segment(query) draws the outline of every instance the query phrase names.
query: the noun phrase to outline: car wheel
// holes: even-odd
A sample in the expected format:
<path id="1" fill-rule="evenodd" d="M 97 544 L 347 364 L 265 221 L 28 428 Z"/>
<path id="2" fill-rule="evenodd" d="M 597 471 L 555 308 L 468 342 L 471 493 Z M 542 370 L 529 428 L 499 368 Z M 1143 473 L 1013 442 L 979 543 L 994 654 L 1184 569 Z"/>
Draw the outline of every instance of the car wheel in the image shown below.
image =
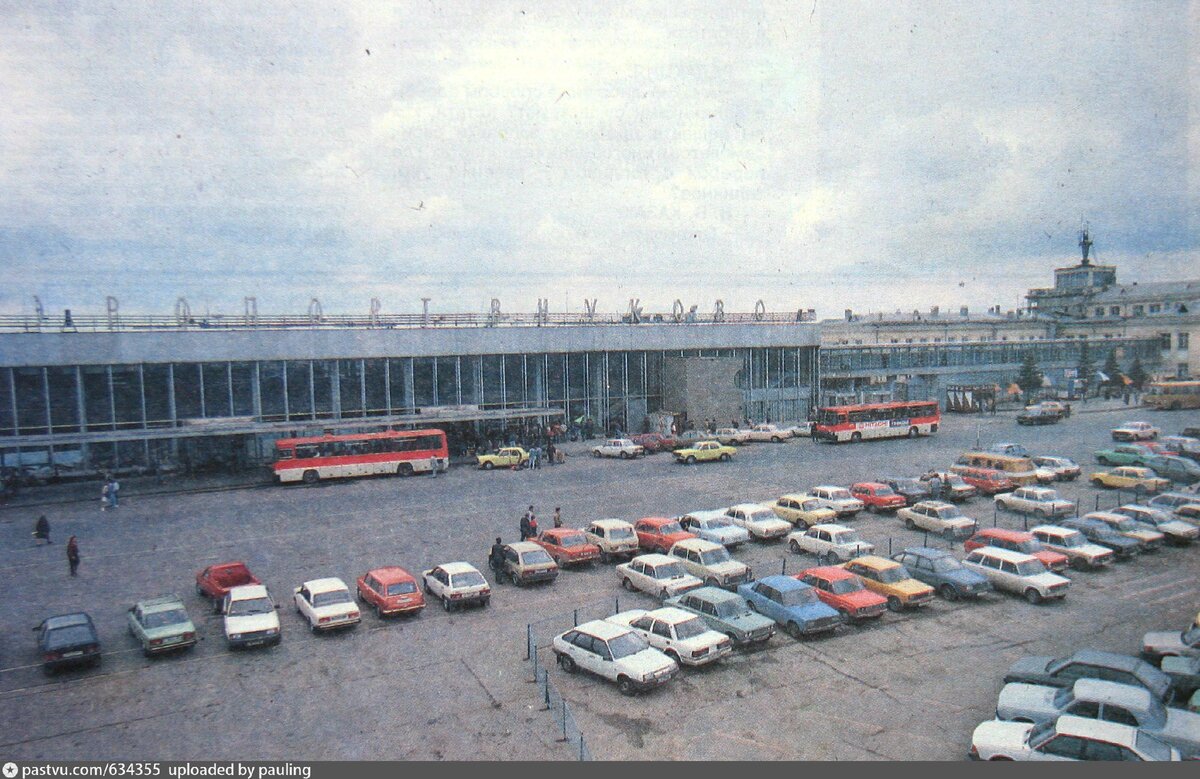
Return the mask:
<path id="1" fill-rule="evenodd" d="M 310 622 L 309 624 L 310 632 L 314 634 L 314 635 L 318 633 L 318 628 L 316 623 Z"/>
<path id="2" fill-rule="evenodd" d="M 697 461 L 695 455 L 689 455 L 686 459 L 686 463 L 690 465 L 694 465 Z"/>
<path id="3" fill-rule="evenodd" d="M 374 604 L 374 610 L 375 616 L 379 619 L 383 619 L 383 612 L 382 607 L 378 604 Z"/>
<path id="4" fill-rule="evenodd" d="M 304 471 L 302 478 L 303 484 L 310 485 L 316 484 L 319 480 L 319 475 L 317 471 L 312 469 Z"/>
<path id="5" fill-rule="evenodd" d="M 792 553 L 797 554 L 801 554 L 801 548 L 795 538 L 789 542 L 789 548 Z"/>
<path id="6" fill-rule="evenodd" d="M 758 609 L 753 601 L 747 601 L 747 605 L 749 609 L 753 612 L 758 613 Z"/>
<path id="7" fill-rule="evenodd" d="M 851 443 L 859 443 L 862 439 L 862 435 L 858 432 L 853 432 L 850 438 Z"/>
<path id="8" fill-rule="evenodd" d="M 1050 509 L 1043 509 L 1038 512 L 1042 517 L 1048 519 L 1052 517 L 1053 511 Z"/>
<path id="9" fill-rule="evenodd" d="M 907 529 L 912 530 L 916 530 L 916 525 L 914 521 L 910 518 L 905 518 L 904 522 Z"/>
<path id="10" fill-rule="evenodd" d="M 634 592 L 635 589 L 631 581 L 628 577 L 623 577 L 621 584 L 624 589 L 630 592 Z"/>
<path id="11" fill-rule="evenodd" d="M 944 584 L 940 587 L 939 591 L 943 598 L 948 601 L 953 602 L 959 600 L 959 595 L 957 589 L 953 586 L 949 584 Z"/>
<path id="12" fill-rule="evenodd" d="M 632 681 L 628 677 L 621 675 L 617 680 L 618 690 L 624 695 L 631 696 L 636 693 L 636 688 Z"/>
<path id="13" fill-rule="evenodd" d="M 729 454 L 727 453 L 722 453 L 720 456 L 720 460 L 723 462 L 727 462 L 731 459 Z"/>
<path id="14" fill-rule="evenodd" d="M 682 666 L 681 658 L 677 651 L 673 649 L 669 649 L 664 653 L 678 665 Z"/>
<path id="15" fill-rule="evenodd" d="M 202 598 L 207 597 L 199 584 L 200 583 L 196 583 L 194 587 L 196 594 Z"/>
<path id="16" fill-rule="evenodd" d="M 903 608 L 903 604 L 899 598 L 895 596 L 889 596 L 887 599 L 887 606 L 890 611 L 895 612 L 900 612 Z"/>
<path id="17" fill-rule="evenodd" d="M 782 439 L 776 436 L 771 438 L 771 442 L 776 443 L 781 443 Z"/>
<path id="18" fill-rule="evenodd" d="M 490 461 L 485 461 L 482 466 L 483 469 L 489 471 L 494 468 L 494 464 Z"/>
<path id="19" fill-rule="evenodd" d="M 452 605 L 450 599 L 446 597 L 442 597 L 442 604 L 445 612 L 452 612 Z"/>
<path id="20" fill-rule="evenodd" d="M 423 583 L 423 588 L 424 592 L 428 595 L 432 595 L 432 591 L 427 581 Z"/>
<path id="21" fill-rule="evenodd" d="M 839 608 L 838 612 L 844 624 L 851 624 L 853 620 L 849 612 L 844 608 Z"/>
<path id="22" fill-rule="evenodd" d="M 601 563 L 605 564 L 609 563 L 611 559 L 609 553 L 602 551 L 599 557 Z"/>
<path id="23" fill-rule="evenodd" d="M 629 453 L 622 450 L 619 454 L 620 459 L 629 459 Z"/>
<path id="24" fill-rule="evenodd" d="M 1070 567 L 1075 570 L 1085 570 L 1089 567 L 1087 562 L 1084 558 L 1078 557 L 1070 559 Z"/>
<path id="25" fill-rule="evenodd" d="M 794 622 L 788 622 L 785 628 L 785 630 L 791 638 L 797 639 L 801 638 L 803 634 L 798 624 Z"/>
<path id="26" fill-rule="evenodd" d="M 601 454 L 599 450 L 593 450 L 592 453 L 593 457 L 597 458 L 601 458 Z"/>
<path id="27" fill-rule="evenodd" d="M 1034 588 L 1029 588 L 1024 593 L 1025 600 L 1031 604 L 1036 605 L 1042 603 L 1042 597 L 1039 591 Z"/>
<path id="28" fill-rule="evenodd" d="M 561 669 L 568 674 L 574 674 L 577 668 L 576 664 L 572 658 L 565 654 L 560 654 L 558 658 Z"/>
<path id="29" fill-rule="evenodd" d="M 839 558 L 836 553 L 832 552 L 828 552 L 821 558 L 825 565 L 831 566 L 839 563 Z"/>

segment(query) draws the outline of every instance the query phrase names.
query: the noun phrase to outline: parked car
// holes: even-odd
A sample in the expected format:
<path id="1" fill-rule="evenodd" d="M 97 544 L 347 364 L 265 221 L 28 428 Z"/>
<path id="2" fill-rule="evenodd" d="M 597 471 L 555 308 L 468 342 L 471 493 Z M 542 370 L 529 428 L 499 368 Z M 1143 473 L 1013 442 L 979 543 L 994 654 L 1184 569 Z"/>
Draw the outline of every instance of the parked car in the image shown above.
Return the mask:
<path id="1" fill-rule="evenodd" d="M 1099 487 L 1128 490 L 1145 494 L 1154 494 L 1170 488 L 1171 482 L 1167 479 L 1158 477 L 1155 472 L 1149 468 L 1133 466 L 1122 466 L 1106 471 L 1095 471 L 1089 477 L 1089 481 L 1094 485 Z"/>
<path id="2" fill-rule="evenodd" d="M 652 454 L 667 451 L 671 451 L 679 445 L 677 439 L 657 433 L 647 433 L 631 436 L 631 440 L 642 448 L 646 454 Z"/>
<path id="3" fill-rule="evenodd" d="M 925 474 L 920 477 L 919 481 L 927 487 L 930 480 L 935 476 L 941 480 L 941 493 L 938 499 L 956 503 L 970 500 L 981 493 L 982 489 L 961 473 L 954 471 L 934 471 Z M 995 475 L 997 478 L 987 480 L 990 487 L 993 483 L 998 491 L 1003 489 L 1012 490 L 1015 485 L 998 471 L 987 471 L 988 474 Z M 984 480 L 982 476 L 976 476 L 976 481 Z M 973 469 L 981 472 L 987 469 Z M 928 497 L 932 497 L 932 491 Z"/>
<path id="4" fill-rule="evenodd" d="M 1036 605 L 1048 600 L 1060 600 L 1065 598 L 1071 581 L 1049 571 L 1041 561 L 1030 555 L 989 546 L 976 549 L 969 553 L 963 562 L 964 566 L 987 577 L 995 589 L 1008 591 L 1021 595 L 1029 602 Z"/>
<path id="5" fill-rule="evenodd" d="M 1186 436 L 1167 436 L 1159 438 L 1157 442 L 1174 455 L 1200 462 L 1200 439 Z"/>
<path id="6" fill-rule="evenodd" d="M 778 517 L 792 524 L 798 529 L 803 530 L 813 525 L 831 522 L 836 519 L 837 513 L 833 510 L 824 506 L 815 498 L 806 494 L 786 494 L 777 499 L 770 507 Z"/>
<path id="7" fill-rule="evenodd" d="M 652 610 L 634 609 L 618 613 L 606 618 L 609 622 L 629 628 L 655 648 L 660 650 L 678 664 L 696 667 L 710 664 L 730 654 L 733 649 L 733 642 L 725 635 L 708 627 L 700 617 L 687 611 L 667 606 Z"/>
<path id="8" fill-rule="evenodd" d="M 1045 548 L 1031 532 L 994 527 L 981 529 L 964 542 L 964 550 L 969 551 L 986 547 L 994 547 L 1033 556 L 1038 559 L 1050 570 L 1056 572 L 1065 570 L 1069 563 L 1067 555 Z"/>
<path id="9" fill-rule="evenodd" d="M 919 529 L 938 534 L 948 540 L 959 540 L 967 538 L 975 532 L 978 524 L 976 520 L 964 515 L 955 505 L 941 501 L 926 500 L 909 507 L 900 509 L 897 513 L 897 517 L 902 520 L 907 528 L 911 530 Z"/>
<path id="10" fill-rule="evenodd" d="M 703 580 L 686 572 L 681 562 L 677 559 L 664 554 L 652 553 L 637 556 L 628 562 L 617 565 L 616 570 L 622 587 L 629 591 L 641 591 L 662 599 L 680 594 L 703 586 Z"/>
<path id="11" fill-rule="evenodd" d="M 600 547 L 590 542 L 582 530 L 570 528 L 552 528 L 543 531 L 531 540 L 545 550 L 559 567 L 580 566 L 590 566 L 600 558 Z"/>
<path id="12" fill-rule="evenodd" d="M 1058 525 L 1038 525 L 1028 531 L 1044 549 L 1062 554 L 1068 558 L 1070 567 L 1077 570 L 1097 570 L 1111 563 L 1114 558 L 1113 551 L 1107 547 L 1092 543 L 1079 531 Z"/>
<path id="13" fill-rule="evenodd" d="M 197 631 L 181 599 L 175 595 L 166 595 L 137 602 L 127 610 L 127 623 L 131 634 L 138 642 L 147 657 L 192 648 L 198 641 Z"/>
<path id="14" fill-rule="evenodd" d="M 701 462 L 721 461 L 725 462 L 730 460 L 737 451 L 731 446 L 711 440 L 705 440 L 673 451 L 676 462 L 692 465 Z"/>
<path id="15" fill-rule="evenodd" d="M 101 661 L 101 644 L 93 621 L 87 613 L 78 612 L 49 617 L 33 629 L 37 634 L 38 649 L 42 658 L 42 670 L 48 675 L 67 667 L 100 665 Z"/>
<path id="16" fill-rule="evenodd" d="M 1056 720 L 1038 725 L 997 720 L 981 723 L 973 733 L 969 758 L 977 760 L 1028 760 L 1065 761 L 1080 760 L 1103 761 L 1177 761 L 1181 759 L 1177 750 L 1132 726 L 1072 716 L 1063 716 Z"/>
<path id="17" fill-rule="evenodd" d="M 404 568 L 397 566 L 386 566 L 371 570 L 359 577 L 356 583 L 356 593 L 359 601 L 373 609 L 377 617 L 401 614 L 417 614 L 426 607 L 425 598 L 418 585 L 417 579 Z"/>
<path id="18" fill-rule="evenodd" d="M 724 545 L 701 538 L 679 541 L 671 547 L 669 555 L 679 560 L 687 572 L 703 580 L 706 586 L 734 589 L 740 584 L 753 578 L 750 567 L 732 558 Z"/>
<path id="19" fill-rule="evenodd" d="M 594 457 L 605 457 L 625 459 L 632 459 L 646 454 L 645 449 L 631 440 L 624 438 L 607 439 L 601 444 L 592 447 L 591 452 Z"/>
<path id="20" fill-rule="evenodd" d="M 1018 443 L 1008 442 L 1001 442 L 991 446 L 988 450 L 993 453 L 1019 457 L 1029 458 L 1033 456 L 1024 445 Z"/>
<path id="21" fill-rule="evenodd" d="M 788 535 L 788 547 L 794 553 L 809 552 L 828 566 L 848 561 L 858 556 L 874 553 L 874 545 L 860 539 L 856 531 L 846 526 L 831 523 L 812 526 L 803 532 L 798 530 Z"/>
<path id="22" fill-rule="evenodd" d="M 496 453 L 477 455 L 477 467 L 484 470 L 492 470 L 496 468 L 505 468 L 520 467 L 529 461 L 529 453 L 522 447 L 502 447 Z"/>
<path id="23" fill-rule="evenodd" d="M 811 489 L 808 494 L 817 499 L 820 504 L 837 512 L 838 517 L 853 517 L 865 508 L 864 502 L 856 498 L 846 488 L 827 485 L 821 485 Z"/>
<path id="24" fill-rule="evenodd" d="M 1097 679 L 1081 678 L 1068 688 L 1016 683 L 1006 684 L 999 694 L 996 715 L 1001 720 L 1040 724 L 1057 720 L 1061 716 L 1074 716 L 1136 727 L 1179 750 L 1185 758 L 1200 754 L 1200 715 L 1166 706 L 1142 686 L 1125 684 Z"/>
<path id="25" fill-rule="evenodd" d="M 856 558 L 840 566 L 861 578 L 866 588 L 886 598 L 888 608 L 895 612 L 908 608 L 918 608 L 933 601 L 935 592 L 933 588 L 913 577 L 905 566 L 896 561 L 872 555 Z"/>
<path id="26" fill-rule="evenodd" d="M 1063 418 L 1063 414 L 1057 411 L 1041 407 L 1027 407 L 1017 414 L 1016 420 L 1019 425 L 1045 425 L 1056 424 Z"/>
<path id="27" fill-rule="evenodd" d="M 750 428 L 747 435 L 748 440 L 754 442 L 766 442 L 781 443 L 793 437 L 791 430 L 772 424 L 757 424 Z"/>
<path id="28" fill-rule="evenodd" d="M 682 528 L 702 539 L 723 545 L 729 548 L 735 548 L 750 540 L 750 532 L 744 528 L 736 526 L 731 518 L 726 515 L 723 510 L 707 510 L 689 513 L 680 518 L 679 522 Z"/>
<path id="29" fill-rule="evenodd" d="M 1154 440 L 1158 438 L 1161 431 L 1150 423 L 1142 421 L 1128 421 L 1111 430 L 1111 436 L 1114 441 L 1127 441 Z"/>
<path id="30" fill-rule="evenodd" d="M 1193 656 L 1189 657 L 1167 656 L 1160 661 L 1160 669 L 1171 678 L 1179 702 L 1188 701 L 1187 705 L 1188 711 L 1200 712 L 1200 694 L 1200 661 L 1200 657 Z"/>
<path id="31" fill-rule="evenodd" d="M 519 587 L 534 583 L 553 582 L 559 575 L 559 566 L 543 546 L 531 541 L 505 543 L 503 550 L 503 560 L 500 570 L 495 572 L 497 583 L 502 583 L 506 577 L 513 584 Z"/>
<path id="32" fill-rule="evenodd" d="M 1021 487 L 1009 493 L 995 495 L 994 500 L 999 507 L 1009 511 L 1025 514 L 1034 514 L 1047 518 L 1066 516 L 1076 514 L 1075 504 L 1059 497 L 1054 489 L 1043 487 Z"/>
<path id="33" fill-rule="evenodd" d="M 965 483 L 975 488 L 978 494 L 993 495 L 1000 493 L 1013 491 L 1017 485 L 1001 471 L 991 469 L 960 465 L 953 465 L 954 473 L 959 475 Z"/>
<path id="34" fill-rule="evenodd" d="M 789 531 L 793 529 L 791 524 L 779 518 L 772 509 L 760 504 L 748 503 L 733 505 L 726 509 L 725 513 L 735 525 L 746 530 L 753 539 L 761 541 L 771 541 L 783 538 Z"/>
<path id="35" fill-rule="evenodd" d="M 750 608 L 779 625 L 793 638 L 815 635 L 835 630 L 843 621 L 838 611 L 821 600 L 813 587 L 791 576 L 773 575 L 738 586 L 738 594 L 745 598 Z"/>
<path id="36" fill-rule="evenodd" d="M 1112 509 L 1112 513 L 1120 514 L 1128 517 L 1148 528 L 1152 528 L 1163 534 L 1167 542 L 1177 546 L 1185 546 L 1200 538 L 1200 528 L 1196 525 L 1176 518 L 1169 512 L 1152 507 L 1135 504 L 1128 504 Z"/>
<path id="37" fill-rule="evenodd" d="M 1044 399 L 1036 403 L 1025 406 L 1026 410 L 1037 408 L 1058 413 L 1065 417 L 1071 416 L 1071 410 L 1070 405 L 1057 400 L 1049 399 Z"/>
<path id="38" fill-rule="evenodd" d="M 807 438 L 812 435 L 813 421 L 800 421 L 785 426 L 785 429 L 792 433 L 793 437 L 798 438 Z"/>
<path id="39" fill-rule="evenodd" d="M 719 428 L 712 434 L 712 438 L 724 445 L 735 446 L 741 446 L 749 443 L 749 431 L 729 427 L 727 428 Z"/>
<path id="40" fill-rule="evenodd" d="M 614 682 L 622 693 L 628 695 L 652 689 L 670 681 L 679 670 L 678 664 L 656 649 L 630 629 L 604 620 L 594 620 L 579 625 L 556 636 L 552 641 L 552 649 L 561 668 L 569 674 L 582 669 Z"/>
<path id="41" fill-rule="evenodd" d="M 1073 517 L 1060 520 L 1057 524 L 1063 527 L 1079 531 L 1086 538 L 1091 542 L 1108 548 L 1113 551 L 1116 560 L 1126 560 L 1130 559 L 1141 551 L 1141 544 L 1137 541 L 1114 531 L 1105 523 L 1099 520 L 1080 517 Z"/>
<path id="42" fill-rule="evenodd" d="M 422 572 L 422 584 L 425 595 L 439 599 L 446 612 L 469 605 L 485 606 L 490 602 L 491 589 L 483 575 L 471 564 L 464 562 L 452 562 L 443 564 Z"/>
<path id="43" fill-rule="evenodd" d="M 864 503 L 868 511 L 872 513 L 878 513 L 897 510 L 907 505 L 907 500 L 887 485 L 877 482 L 861 482 L 851 485 L 849 492 L 856 498 Z"/>
<path id="44" fill-rule="evenodd" d="M 953 601 L 963 598 L 977 598 L 993 589 L 985 576 L 967 568 L 948 551 L 924 547 L 908 547 L 903 552 L 893 555 L 892 559 L 902 564 L 914 578 L 931 586 L 946 600 Z"/>
<path id="45" fill-rule="evenodd" d="M 1099 511 L 1086 513 L 1083 519 L 1098 520 L 1105 523 L 1111 530 L 1134 540 L 1140 544 L 1143 552 L 1155 551 L 1161 548 L 1165 540 L 1165 535 L 1150 526 L 1144 525 L 1124 515 L 1106 511 Z"/>
<path id="46" fill-rule="evenodd" d="M 1077 679 L 1084 678 L 1098 679 L 1142 686 L 1148 690 L 1160 701 L 1169 701 L 1173 692 L 1170 677 L 1145 661 L 1131 656 L 1084 648 L 1064 657 L 1031 656 L 1020 659 L 1011 666 L 1004 678 L 1004 684 L 1017 682 L 1066 688 L 1072 687 Z"/>
<path id="47" fill-rule="evenodd" d="M 308 624 L 312 633 L 357 626 L 361 620 L 361 614 L 348 588 L 340 578 L 328 577 L 305 582 L 294 590 L 294 601 L 297 611 Z"/>
<path id="48" fill-rule="evenodd" d="M 823 566 L 807 569 L 793 577 L 815 588 L 818 597 L 827 605 L 837 610 L 844 620 L 849 623 L 860 623 L 866 620 L 880 617 L 887 608 L 887 599 L 867 589 L 861 578 L 839 567 L 833 566 Z"/>
<path id="49" fill-rule="evenodd" d="M 260 580 L 251 573 L 244 562 L 237 561 L 211 565 L 205 568 L 196 574 L 196 591 L 198 595 L 211 600 L 215 610 L 219 609 L 221 602 L 233 587 L 261 584 Z"/>
<path id="50" fill-rule="evenodd" d="M 1200 495 L 1178 492 L 1162 493 L 1145 502 L 1151 507 L 1160 508 L 1170 511 L 1178 518 L 1189 520 L 1200 521 Z"/>
<path id="51" fill-rule="evenodd" d="M 887 477 L 876 480 L 890 487 L 898 494 L 905 498 L 906 504 L 910 506 L 922 500 L 930 499 L 931 491 L 928 485 L 916 478 L 905 478 Z"/>
<path id="52" fill-rule="evenodd" d="M 584 532 L 589 542 L 597 546 L 600 551 L 599 558 L 602 563 L 607 563 L 614 559 L 631 559 L 639 550 L 638 537 L 632 524 L 623 520 L 612 518 L 593 520 L 585 527 Z"/>
<path id="53" fill-rule="evenodd" d="M 742 595 L 713 587 L 701 587 L 680 595 L 668 598 L 664 604 L 698 615 L 708 627 L 724 634 L 732 641 L 735 647 L 750 647 L 766 643 L 775 634 L 775 621 L 754 611 Z"/>
<path id="54" fill-rule="evenodd" d="M 1193 460 L 1181 456 L 1157 454 L 1144 459 L 1145 464 L 1157 475 L 1172 482 L 1184 485 L 1194 484 L 1200 481 L 1200 464 Z M 1168 484 L 1164 489 L 1170 489 Z"/>
<path id="55" fill-rule="evenodd" d="M 1163 657 L 1200 657 L 1200 626 L 1194 624 L 1181 631 L 1154 631 L 1144 634 L 1143 641 L 1142 657 L 1148 661 L 1158 663 Z"/>
<path id="56" fill-rule="evenodd" d="M 281 640 L 281 628 L 276 605 L 265 587 L 260 584 L 234 586 L 224 596 L 220 611 L 223 616 L 224 635 L 230 648 L 246 648 L 278 644 Z"/>
<path id="57" fill-rule="evenodd" d="M 1104 449 L 1095 451 L 1094 456 L 1100 465 L 1113 466 L 1126 465 L 1143 466 L 1147 458 L 1155 456 L 1155 452 L 1143 444 L 1123 444 Z"/>
<path id="58" fill-rule="evenodd" d="M 1035 465 L 1040 469 L 1046 469 L 1053 473 L 1057 481 L 1073 481 L 1081 475 L 1081 467 L 1072 459 L 1059 456 L 1036 456 L 1032 458 Z"/>
<path id="59" fill-rule="evenodd" d="M 638 540 L 639 547 L 645 551 L 666 553 L 677 541 L 698 537 L 694 534 L 683 530 L 679 522 L 675 519 L 659 517 L 648 517 L 640 519 L 633 524 Z"/>

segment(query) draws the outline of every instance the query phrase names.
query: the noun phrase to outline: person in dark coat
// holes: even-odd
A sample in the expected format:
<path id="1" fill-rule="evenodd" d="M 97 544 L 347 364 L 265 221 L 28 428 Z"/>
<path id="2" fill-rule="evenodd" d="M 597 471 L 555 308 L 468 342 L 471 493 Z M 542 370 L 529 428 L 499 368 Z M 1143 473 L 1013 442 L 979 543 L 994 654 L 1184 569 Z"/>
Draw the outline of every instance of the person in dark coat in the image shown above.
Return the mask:
<path id="1" fill-rule="evenodd" d="M 498 572 L 503 568 L 504 548 L 501 537 L 496 537 L 495 542 L 492 546 L 489 553 L 489 567 L 494 571 Z"/>
<path id="2" fill-rule="evenodd" d="M 35 528 L 33 535 L 39 546 L 43 540 L 47 544 L 52 544 L 53 542 L 50 538 L 50 525 L 45 515 L 40 515 L 35 524 Z"/>
<path id="3" fill-rule="evenodd" d="M 70 572 L 70 576 L 74 577 L 77 576 L 77 571 L 80 561 L 80 555 L 76 536 L 72 535 L 68 541 L 66 549 Z"/>

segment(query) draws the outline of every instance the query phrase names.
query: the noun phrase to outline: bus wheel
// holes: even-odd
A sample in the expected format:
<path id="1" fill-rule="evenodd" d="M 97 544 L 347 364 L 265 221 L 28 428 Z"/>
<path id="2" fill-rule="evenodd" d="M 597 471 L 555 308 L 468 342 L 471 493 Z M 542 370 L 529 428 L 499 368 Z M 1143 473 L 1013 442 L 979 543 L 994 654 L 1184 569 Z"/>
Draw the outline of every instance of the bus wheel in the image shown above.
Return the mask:
<path id="1" fill-rule="evenodd" d="M 397 475 L 403 477 L 408 477 L 414 475 L 414 470 L 411 463 L 400 463 L 397 468 Z"/>
<path id="2" fill-rule="evenodd" d="M 311 469 L 305 471 L 302 476 L 302 479 L 305 484 L 311 485 L 317 483 L 319 480 L 319 475 L 317 471 Z"/>
<path id="3" fill-rule="evenodd" d="M 853 443 L 858 443 L 862 441 L 862 436 L 860 432 L 853 432 L 849 440 Z"/>
<path id="4" fill-rule="evenodd" d="M 908 435 L 909 438 L 916 438 L 919 433 L 918 428 L 914 426 L 909 428 Z"/>

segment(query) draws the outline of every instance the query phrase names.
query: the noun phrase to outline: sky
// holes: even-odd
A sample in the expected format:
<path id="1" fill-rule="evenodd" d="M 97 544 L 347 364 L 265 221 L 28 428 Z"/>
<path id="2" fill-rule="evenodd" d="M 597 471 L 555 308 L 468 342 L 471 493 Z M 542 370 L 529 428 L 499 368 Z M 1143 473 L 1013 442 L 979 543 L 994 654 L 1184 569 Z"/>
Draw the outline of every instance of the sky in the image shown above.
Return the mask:
<path id="1" fill-rule="evenodd" d="M 818 309 L 818 313 L 1020 305 L 1025 289 L 1052 285 L 1052 268 L 1076 261 L 1079 226 L 1089 222 L 1098 261 L 1118 264 L 1120 281 L 1196 278 L 1200 219 L 1200 59 L 1187 31 L 1200 28 L 1200 10 L 1186 2 L 1015 2 L 509 3 L 505 2 L 183 3 L 0 3 L 0 273 L 0 313 L 30 313 L 36 295 L 47 311 L 102 312 L 110 294 L 125 313 L 170 313 L 181 296 L 193 312 L 241 313 L 244 296 L 255 296 L 260 313 L 303 313 L 316 297 L 326 313 L 363 313 L 379 297 L 383 314 L 420 311 L 479 312 L 496 297 L 504 311 L 529 312 L 545 297 L 552 311 L 625 310 L 633 298 L 647 311 L 669 311 L 675 299 L 709 312 L 719 298 L 727 311 Z"/>

